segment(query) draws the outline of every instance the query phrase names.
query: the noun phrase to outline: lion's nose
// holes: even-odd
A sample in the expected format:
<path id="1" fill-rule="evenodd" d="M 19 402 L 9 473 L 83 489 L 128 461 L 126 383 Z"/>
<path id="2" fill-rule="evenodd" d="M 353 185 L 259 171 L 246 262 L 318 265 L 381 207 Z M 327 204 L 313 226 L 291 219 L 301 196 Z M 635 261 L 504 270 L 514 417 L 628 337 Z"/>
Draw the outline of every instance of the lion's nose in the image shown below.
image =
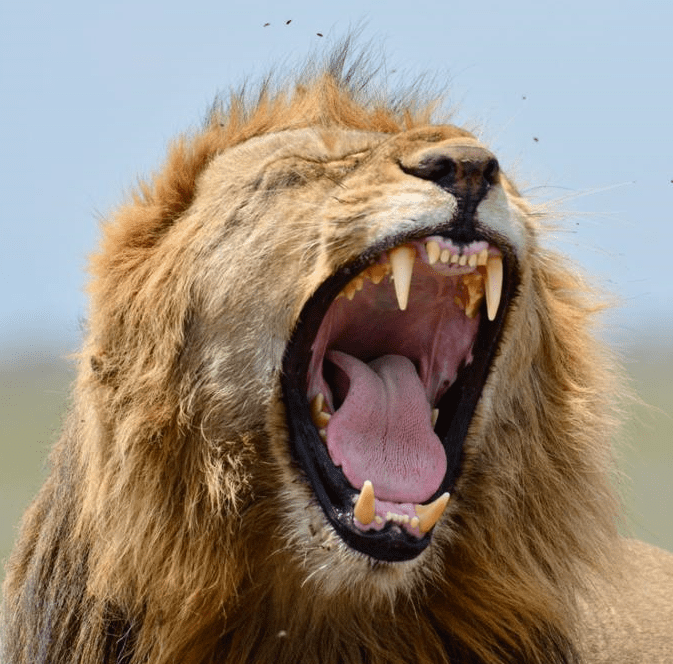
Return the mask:
<path id="1" fill-rule="evenodd" d="M 404 157 L 400 161 L 400 166 L 404 172 L 419 178 L 432 181 L 461 200 L 470 200 L 477 204 L 485 195 L 489 187 L 497 182 L 499 174 L 499 163 L 491 152 L 479 145 L 450 143 L 424 148 Z"/>

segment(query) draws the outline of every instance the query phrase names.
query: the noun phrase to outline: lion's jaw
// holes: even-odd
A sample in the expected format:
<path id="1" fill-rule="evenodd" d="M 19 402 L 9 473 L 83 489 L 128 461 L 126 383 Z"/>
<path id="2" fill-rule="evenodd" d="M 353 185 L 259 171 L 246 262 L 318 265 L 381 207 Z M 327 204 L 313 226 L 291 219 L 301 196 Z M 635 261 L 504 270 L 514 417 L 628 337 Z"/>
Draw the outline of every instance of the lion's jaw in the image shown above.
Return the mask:
<path id="1" fill-rule="evenodd" d="M 250 350 L 253 365 L 264 369 L 270 383 L 281 373 L 284 426 L 274 427 L 272 444 L 286 481 L 280 500 L 283 528 L 308 576 L 327 592 L 340 592 L 346 579 L 365 586 L 401 587 L 438 570 L 440 552 L 451 540 L 453 513 L 458 509 L 464 444 L 477 444 L 475 426 L 471 425 L 484 385 L 497 374 L 496 351 L 518 280 L 520 255 L 530 236 L 516 196 L 489 153 L 465 132 L 451 127 L 434 127 L 393 136 L 353 131 L 290 131 L 250 141 L 240 149 L 261 149 L 263 166 L 257 173 L 240 174 L 236 188 L 246 192 L 246 176 L 255 188 L 247 204 L 265 223 L 249 233 L 248 243 L 272 236 L 277 257 L 266 264 L 283 264 L 284 273 L 271 276 L 279 281 L 263 311 L 275 311 L 263 324 L 269 336 Z M 210 188 L 219 171 L 234 171 L 236 149 L 210 168 Z M 283 196 L 291 199 L 292 212 L 283 201 L 281 225 L 276 201 Z M 250 279 L 258 268 L 250 261 Z M 446 174 L 453 167 L 466 171 Z M 275 342 L 288 339 L 284 349 Z"/>

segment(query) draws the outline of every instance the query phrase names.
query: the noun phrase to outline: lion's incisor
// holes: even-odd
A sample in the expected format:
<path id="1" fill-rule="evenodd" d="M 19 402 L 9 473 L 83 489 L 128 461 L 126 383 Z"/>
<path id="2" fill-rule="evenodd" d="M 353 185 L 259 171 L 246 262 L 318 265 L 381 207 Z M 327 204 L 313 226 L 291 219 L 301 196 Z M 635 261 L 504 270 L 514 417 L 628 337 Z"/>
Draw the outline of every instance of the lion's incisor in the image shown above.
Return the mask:
<path id="1" fill-rule="evenodd" d="M 614 525 L 619 510 L 611 486 L 611 439 L 621 387 L 610 356 L 593 337 L 594 317 L 601 308 L 590 286 L 555 253 L 545 248 L 542 215 L 516 191 L 491 152 L 467 131 L 433 119 L 435 103 L 412 92 L 389 98 L 373 89 L 360 59 L 348 70 L 348 46 L 336 50 L 323 69 L 304 74 L 286 91 L 263 88 L 255 104 L 238 97 L 214 111 L 202 131 L 174 142 L 163 169 L 110 218 L 91 264 L 90 312 L 70 417 L 52 457 L 53 472 L 24 520 L 4 588 L 3 653 L 7 664 L 88 663 L 363 662 L 661 662 L 673 659 L 673 564 L 668 554 L 620 538 Z"/>

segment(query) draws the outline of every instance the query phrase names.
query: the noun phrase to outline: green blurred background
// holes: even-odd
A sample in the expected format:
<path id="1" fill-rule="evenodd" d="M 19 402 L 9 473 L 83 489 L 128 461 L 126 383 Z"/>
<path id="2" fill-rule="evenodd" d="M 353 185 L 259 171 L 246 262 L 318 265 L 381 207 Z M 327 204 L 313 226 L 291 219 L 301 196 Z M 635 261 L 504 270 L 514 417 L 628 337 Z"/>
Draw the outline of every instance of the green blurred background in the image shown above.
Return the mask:
<path id="1" fill-rule="evenodd" d="M 70 384 L 74 378 L 72 363 L 65 358 L 68 352 L 34 344 L 0 350 L 0 459 L 0 559 L 6 560 L 15 538 L 21 515 L 38 489 L 47 471 L 47 454 L 58 435 L 68 402 Z M 644 403 L 629 406 L 624 431 L 616 446 L 621 468 L 630 479 L 620 486 L 626 509 L 625 530 L 638 537 L 673 551 L 673 521 L 670 516 L 673 505 L 673 430 L 671 418 L 673 411 L 673 345 L 668 334 L 653 336 L 635 332 L 631 343 L 620 350 L 633 386 Z"/>

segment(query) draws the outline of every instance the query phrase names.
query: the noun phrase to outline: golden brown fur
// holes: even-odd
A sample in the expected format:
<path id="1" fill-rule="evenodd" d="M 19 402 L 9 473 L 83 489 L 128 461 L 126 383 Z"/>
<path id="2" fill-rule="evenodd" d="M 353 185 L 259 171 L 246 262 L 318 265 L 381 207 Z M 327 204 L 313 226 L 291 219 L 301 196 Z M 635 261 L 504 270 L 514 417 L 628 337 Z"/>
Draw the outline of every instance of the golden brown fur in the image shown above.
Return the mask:
<path id="1" fill-rule="evenodd" d="M 282 354 L 304 303 L 325 278 L 371 243 L 372 225 L 359 222 L 376 193 L 376 179 L 366 167 L 339 192 L 343 222 L 324 192 L 351 173 L 384 135 L 399 152 L 415 141 L 466 133 L 450 127 L 430 127 L 433 103 L 417 103 L 414 91 L 394 102 L 367 90 L 359 73 L 362 61 L 345 70 L 346 49 L 337 51 L 324 71 L 303 76 L 297 85 L 276 93 L 266 86 L 254 104 L 235 96 L 226 109 L 216 109 L 203 130 L 174 143 L 164 166 L 105 226 L 101 249 L 92 259 L 89 320 L 70 419 L 52 457 L 53 473 L 26 516 L 4 585 L 6 664 L 85 662 L 217 663 L 224 662 L 576 662 L 581 655 L 578 596 L 617 565 L 616 505 L 610 486 L 610 443 L 616 387 L 610 362 L 591 334 L 598 305 L 589 287 L 557 255 L 540 247 L 540 218 L 505 180 L 507 196 L 520 218 L 521 286 L 508 314 L 502 346 L 471 425 L 455 496 L 429 547 L 416 561 L 379 565 L 348 549 L 327 526 L 290 460 L 279 378 Z"/>

